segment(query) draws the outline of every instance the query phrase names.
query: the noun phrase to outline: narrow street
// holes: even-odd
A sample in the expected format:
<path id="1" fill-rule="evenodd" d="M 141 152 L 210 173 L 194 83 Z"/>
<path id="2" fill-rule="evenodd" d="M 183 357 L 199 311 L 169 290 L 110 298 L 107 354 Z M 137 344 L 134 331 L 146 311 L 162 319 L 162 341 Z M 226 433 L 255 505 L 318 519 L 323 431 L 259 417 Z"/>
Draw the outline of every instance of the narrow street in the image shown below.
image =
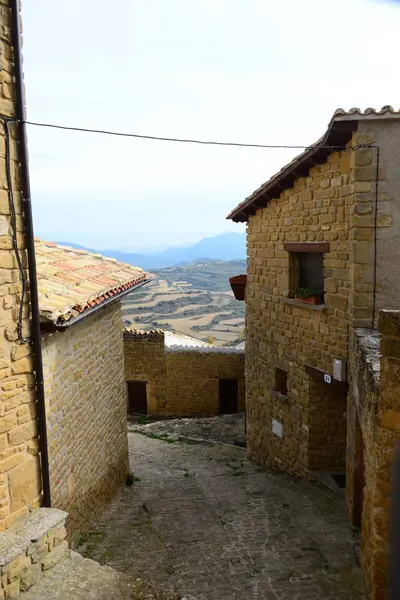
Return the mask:
<path id="1" fill-rule="evenodd" d="M 244 449 L 223 445 L 210 445 L 169 442 L 135 433 L 129 433 L 131 470 L 138 479 L 117 498 L 95 527 L 79 550 L 85 556 L 163 588 L 197 600 L 351 600 L 364 598 L 361 572 L 356 563 L 351 529 L 348 525 L 344 497 L 312 483 L 260 468 L 246 460 Z"/>

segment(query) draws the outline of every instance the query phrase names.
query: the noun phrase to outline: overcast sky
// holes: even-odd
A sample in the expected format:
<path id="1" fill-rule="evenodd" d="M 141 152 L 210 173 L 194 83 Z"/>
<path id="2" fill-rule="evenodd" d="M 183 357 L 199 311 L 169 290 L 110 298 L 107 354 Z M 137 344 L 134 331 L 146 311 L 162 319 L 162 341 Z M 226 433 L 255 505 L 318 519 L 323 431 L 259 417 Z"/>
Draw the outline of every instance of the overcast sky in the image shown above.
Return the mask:
<path id="1" fill-rule="evenodd" d="M 272 144 L 309 145 L 323 133 L 336 107 L 400 106 L 399 52 L 400 4 L 375 0 L 279 0 L 118 0 L 37 0 L 23 3 L 24 31 L 24 60 L 29 120 L 162 136 L 209 139 Z M 29 145 L 36 234 L 44 239 L 65 240 L 101 248 L 140 248 L 182 244 L 229 230 L 240 231 L 244 228 L 224 219 L 228 212 L 299 152 L 287 150 L 216 148 L 55 131 L 29 127 Z"/>

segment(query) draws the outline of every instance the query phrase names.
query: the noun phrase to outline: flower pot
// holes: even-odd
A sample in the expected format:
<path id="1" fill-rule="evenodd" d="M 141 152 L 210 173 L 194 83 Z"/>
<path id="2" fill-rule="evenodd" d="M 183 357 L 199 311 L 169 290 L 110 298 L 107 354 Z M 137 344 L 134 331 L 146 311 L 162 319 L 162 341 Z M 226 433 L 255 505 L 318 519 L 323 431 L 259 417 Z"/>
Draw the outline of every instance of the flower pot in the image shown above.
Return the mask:
<path id="1" fill-rule="evenodd" d="M 313 295 L 306 298 L 295 296 L 296 301 L 297 301 L 302 303 L 315 305 L 322 304 L 322 296 L 319 294 L 315 294 L 317 295 Z"/>
<path id="2" fill-rule="evenodd" d="M 245 301 L 245 292 L 247 281 L 247 275 L 241 275 L 230 278 L 230 285 L 236 299 L 241 301 Z"/>

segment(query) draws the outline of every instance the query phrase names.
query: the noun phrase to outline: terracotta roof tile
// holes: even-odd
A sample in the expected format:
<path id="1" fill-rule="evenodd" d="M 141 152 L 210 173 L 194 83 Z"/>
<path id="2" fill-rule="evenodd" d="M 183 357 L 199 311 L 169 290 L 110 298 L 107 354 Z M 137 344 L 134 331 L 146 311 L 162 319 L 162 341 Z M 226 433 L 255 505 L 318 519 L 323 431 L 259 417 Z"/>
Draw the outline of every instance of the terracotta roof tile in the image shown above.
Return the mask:
<path id="1" fill-rule="evenodd" d="M 40 316 L 42 321 L 56 323 L 67 321 L 88 309 L 100 305 L 105 301 L 122 291 L 132 288 L 146 280 L 146 274 L 142 269 L 95 254 L 35 239 L 35 245 L 38 281 Z"/>

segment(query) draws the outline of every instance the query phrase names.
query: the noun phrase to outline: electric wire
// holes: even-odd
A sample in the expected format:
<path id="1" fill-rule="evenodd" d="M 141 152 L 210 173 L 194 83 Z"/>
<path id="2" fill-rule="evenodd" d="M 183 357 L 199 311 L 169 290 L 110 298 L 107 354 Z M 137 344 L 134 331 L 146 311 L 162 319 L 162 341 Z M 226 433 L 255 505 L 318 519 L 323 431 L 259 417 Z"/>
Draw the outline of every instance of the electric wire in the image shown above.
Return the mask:
<path id="1" fill-rule="evenodd" d="M 141 139 L 146 139 L 156 141 L 161 141 L 190 144 L 207 145 L 233 147 L 262 148 L 267 149 L 294 149 L 305 150 L 314 148 L 343 149 L 344 145 L 321 145 L 317 144 L 305 145 L 290 145 L 262 144 L 252 143 L 197 139 L 159 136 L 126 132 L 121 132 L 110 130 L 89 128 L 49 123 L 44 123 L 24 120 L 24 124 L 30 126 L 76 132 L 98 134 L 103 135 Z M 17 119 L 0 114 L 2 118 L 9 121 L 18 122 Z"/>
<path id="2" fill-rule="evenodd" d="M 0 114 L 0 119 L 3 123 L 5 139 L 5 154 L 6 176 L 8 192 L 8 197 L 10 213 L 10 221 L 12 233 L 12 244 L 18 267 L 22 288 L 21 299 L 19 307 L 17 327 L 17 333 L 20 343 L 25 344 L 30 343 L 32 339 L 23 337 L 22 329 L 23 309 L 27 288 L 27 284 L 25 272 L 22 263 L 18 246 L 17 231 L 17 221 L 12 180 L 11 163 L 10 136 L 10 132 L 9 127 L 10 119 L 4 119 Z"/>

